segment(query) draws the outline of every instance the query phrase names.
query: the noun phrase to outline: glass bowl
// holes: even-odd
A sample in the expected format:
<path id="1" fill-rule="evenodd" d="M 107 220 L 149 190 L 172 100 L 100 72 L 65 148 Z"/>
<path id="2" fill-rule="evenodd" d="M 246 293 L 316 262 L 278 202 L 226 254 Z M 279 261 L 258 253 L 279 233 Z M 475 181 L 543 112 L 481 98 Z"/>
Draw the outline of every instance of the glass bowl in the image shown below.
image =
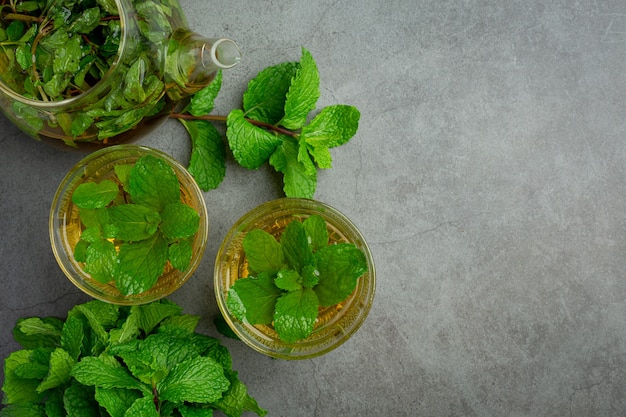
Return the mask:
<path id="1" fill-rule="evenodd" d="M 214 275 L 217 304 L 228 325 L 241 340 L 256 351 L 272 357 L 286 359 L 306 359 L 322 355 L 338 347 L 348 340 L 359 328 L 364 321 L 372 305 L 375 291 L 375 268 L 372 256 L 366 241 L 355 225 L 345 216 L 337 210 L 324 203 L 314 200 L 291 198 L 283 198 L 264 203 L 241 217 L 230 229 L 223 241 L 217 255 Z M 272 325 L 253 325 L 245 321 L 238 320 L 228 309 L 227 302 L 228 291 L 235 281 L 248 275 L 247 263 L 242 243 L 246 234 L 255 229 L 262 229 L 278 238 L 288 223 L 296 219 L 302 220 L 314 214 L 320 215 L 326 221 L 330 243 L 352 243 L 362 250 L 366 259 L 368 271 L 358 279 L 356 288 L 346 300 L 333 306 L 321 308 L 311 336 L 290 344 L 280 340 Z"/>
<path id="2" fill-rule="evenodd" d="M 202 193 L 190 173 L 174 159 L 161 151 L 137 145 L 116 145 L 96 151 L 83 159 L 70 170 L 59 186 L 54 197 L 49 217 L 49 232 L 53 252 L 59 265 L 69 280 L 86 294 L 103 301 L 121 305 L 145 304 L 163 298 L 171 294 L 187 281 L 196 269 L 204 253 L 208 236 L 208 213 Z M 168 262 L 162 274 L 152 288 L 139 294 L 125 295 L 117 289 L 113 282 L 102 283 L 94 279 L 83 270 L 82 264 L 74 259 L 74 247 L 79 240 L 83 229 L 77 208 L 73 203 L 71 197 L 74 191 L 80 184 L 90 181 L 100 182 L 104 179 L 115 178 L 114 167 L 119 164 L 132 164 L 145 155 L 151 155 L 165 160 L 173 169 L 180 183 L 181 201 L 195 209 L 200 217 L 199 227 L 192 244 L 192 257 L 187 268 L 181 271 L 174 268 Z"/>

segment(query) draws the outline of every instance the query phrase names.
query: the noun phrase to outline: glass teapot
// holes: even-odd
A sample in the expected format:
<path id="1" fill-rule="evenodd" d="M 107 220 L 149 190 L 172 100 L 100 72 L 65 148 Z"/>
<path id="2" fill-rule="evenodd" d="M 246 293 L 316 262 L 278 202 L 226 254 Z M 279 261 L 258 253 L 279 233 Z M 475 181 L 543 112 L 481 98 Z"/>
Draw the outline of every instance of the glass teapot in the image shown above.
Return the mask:
<path id="1" fill-rule="evenodd" d="M 45 142 L 89 150 L 138 138 L 157 126 L 178 106 L 183 105 L 188 97 L 211 83 L 219 70 L 233 67 L 241 59 L 237 44 L 228 39 L 208 39 L 190 31 L 178 0 L 0 0 L 0 106 L 5 115 L 24 132 Z"/>

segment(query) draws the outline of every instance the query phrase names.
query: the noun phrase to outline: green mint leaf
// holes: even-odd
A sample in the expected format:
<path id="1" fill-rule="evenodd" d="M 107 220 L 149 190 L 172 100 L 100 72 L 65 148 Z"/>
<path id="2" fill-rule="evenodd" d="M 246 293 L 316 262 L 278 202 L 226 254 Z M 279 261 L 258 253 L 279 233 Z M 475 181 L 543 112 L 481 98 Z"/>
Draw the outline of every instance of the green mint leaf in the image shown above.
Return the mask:
<path id="1" fill-rule="evenodd" d="M 235 158 L 240 165 L 249 169 L 257 169 L 268 159 L 283 140 L 282 138 L 261 128 L 253 125 L 244 118 L 243 110 L 235 109 L 230 112 L 227 118 L 227 129 L 226 134 L 230 148 Z"/>
<path id="2" fill-rule="evenodd" d="M 10 404 L 4 407 L 0 412 L 0 417 L 53 417 L 46 413 L 44 405 L 27 402 L 29 403 Z"/>
<path id="3" fill-rule="evenodd" d="M 148 68 L 147 59 L 140 55 L 133 63 L 125 74 L 124 81 L 124 88 L 123 90 L 124 98 L 130 102 L 138 103 L 143 103 L 147 98 L 147 94 L 143 86 L 143 82 L 146 77 L 146 72 Z"/>
<path id="4" fill-rule="evenodd" d="M 313 265 L 307 265 L 303 267 L 302 274 L 302 286 L 308 288 L 312 288 L 316 286 L 319 282 L 319 278 L 320 274 L 319 270 Z"/>
<path id="5" fill-rule="evenodd" d="M 288 269 L 284 269 L 279 271 L 274 281 L 276 286 L 282 290 L 289 291 L 296 291 L 302 289 L 301 278 L 299 273 L 293 270 Z"/>
<path id="6" fill-rule="evenodd" d="M 72 137 L 76 138 L 84 134 L 87 129 L 94 123 L 93 119 L 84 113 L 78 112 L 74 118 L 71 122 L 70 132 Z"/>
<path id="7" fill-rule="evenodd" d="M 356 133 L 359 125 L 360 113 L 355 107 L 344 105 L 334 105 L 326 107 L 307 125 L 302 128 L 301 137 L 309 144 L 315 148 L 325 147 L 328 148 L 339 146 L 348 142 Z"/>
<path id="8" fill-rule="evenodd" d="M 151 333 L 153 330 L 160 322 L 169 317 L 176 316 L 182 312 L 182 308 L 171 302 L 162 299 L 160 302 L 155 302 L 139 306 L 140 311 L 141 311 L 139 327 L 147 334 Z"/>
<path id="9" fill-rule="evenodd" d="M 73 316 L 67 318 L 63 326 L 61 336 L 61 347 L 75 360 L 79 359 L 83 342 L 84 334 L 83 321 L 77 317 Z"/>
<path id="10" fill-rule="evenodd" d="M 286 260 L 289 266 L 294 270 L 300 273 L 305 265 L 311 265 L 314 261 L 313 254 L 306 231 L 302 223 L 296 220 L 295 220 L 288 223 L 282 234 L 280 243 Z"/>
<path id="11" fill-rule="evenodd" d="M 297 161 L 303 165 L 305 174 L 308 175 L 316 175 L 316 168 L 313 162 L 309 153 L 309 146 L 304 140 L 300 139 L 298 142 L 298 148 Z"/>
<path id="12" fill-rule="evenodd" d="M 168 258 L 168 247 L 158 233 L 152 237 L 135 243 L 125 243 L 120 245 L 118 259 L 119 259 L 115 273 L 115 279 L 116 287 L 125 295 L 139 294 L 153 287 L 156 282 L 163 271 Z"/>
<path id="13" fill-rule="evenodd" d="M 157 389 L 161 400 L 176 402 L 213 402 L 221 398 L 223 392 L 227 390 L 230 384 L 224 373 L 223 367 L 211 358 L 205 357 L 198 357 L 180 363 L 175 366 L 164 380 L 157 384 Z"/>
<path id="14" fill-rule="evenodd" d="M 192 334 L 195 330 L 199 323 L 200 316 L 194 315 L 190 315 L 186 314 L 167 318 L 161 323 L 159 327 L 159 332 L 173 332 L 177 337 L 181 337 L 181 334 L 188 336 Z"/>
<path id="15" fill-rule="evenodd" d="M 193 248 L 191 243 L 187 240 L 181 240 L 170 245 L 168 249 L 168 257 L 173 267 L 181 271 L 183 271 L 187 269 L 190 263 L 193 253 Z"/>
<path id="16" fill-rule="evenodd" d="M 213 81 L 207 86 L 192 96 L 188 110 L 193 116 L 201 116 L 209 114 L 214 109 L 214 101 L 220 91 L 222 83 L 222 72 L 220 69 L 217 73 Z"/>
<path id="17" fill-rule="evenodd" d="M 182 417 L 213 417 L 213 409 L 204 407 L 194 406 L 182 404 L 177 407 L 179 412 Z"/>
<path id="18" fill-rule="evenodd" d="M 49 389 L 55 388 L 66 383 L 70 380 L 72 368 L 75 363 L 75 361 L 68 352 L 61 348 L 57 348 L 52 353 L 50 357 L 50 367 L 47 375 L 37 388 L 37 392 L 41 393 Z"/>
<path id="19" fill-rule="evenodd" d="M 115 182 L 108 180 L 104 180 L 99 183 L 91 182 L 87 182 L 79 185 L 74 191 L 72 195 L 72 202 L 81 209 L 95 209 L 105 207 L 115 199 L 119 191 L 117 184 Z"/>
<path id="20" fill-rule="evenodd" d="M 65 74 L 69 73 L 71 74 L 77 72 L 80 68 L 79 64 L 82 57 L 81 39 L 77 36 L 71 38 L 65 43 L 64 47 L 57 50 L 54 56 L 53 63 L 53 70 L 55 74 Z"/>
<path id="21" fill-rule="evenodd" d="M 147 393 L 151 393 L 151 389 L 138 381 L 114 358 L 106 355 L 96 357 L 94 356 L 88 356 L 83 358 L 77 363 L 74 366 L 71 373 L 74 378 L 83 385 L 94 386 L 105 389 L 117 388 L 132 389 L 138 390 Z"/>
<path id="22" fill-rule="evenodd" d="M 185 121 L 181 119 L 181 122 L 188 132 L 192 141 L 192 150 L 188 170 L 194 178 L 203 191 L 208 191 L 217 188 L 224 178 L 226 169 L 225 160 L 226 149 L 225 144 L 221 136 L 215 127 L 210 123 L 206 121 L 198 120 Z"/>
<path id="23" fill-rule="evenodd" d="M 128 180 L 128 189 L 133 199 L 134 203 L 152 207 L 161 211 L 166 204 L 180 201 L 180 185 L 173 169 L 165 160 L 149 155 L 145 155 L 138 160 L 131 171 Z"/>
<path id="24" fill-rule="evenodd" d="M 161 217 L 155 208 L 134 204 L 123 204 L 110 207 L 108 210 L 112 229 L 115 238 L 125 241 L 138 241 L 146 239 L 153 235 L 157 230 L 161 221 Z"/>
<path id="25" fill-rule="evenodd" d="M 276 301 L 282 293 L 275 285 L 271 275 L 262 272 L 258 277 L 251 277 L 236 280 L 234 284 L 228 291 L 227 304 L 228 308 L 239 320 L 248 322 L 251 324 L 268 324 L 272 322 Z"/>
<path id="26" fill-rule="evenodd" d="M 4 361 L 4 369 L 5 377 L 2 389 L 4 393 L 3 404 L 10 404 L 26 403 L 37 400 L 39 396 L 36 389 L 40 382 L 39 380 L 29 379 L 24 379 L 15 374 L 15 370 L 21 365 L 30 363 L 30 351 L 26 350 L 18 350 L 10 354 Z"/>
<path id="27" fill-rule="evenodd" d="M 54 318 L 28 318 L 24 319 L 18 319 L 17 323 L 13 330 L 13 337 L 24 349 L 35 349 L 41 347 L 50 347 L 54 348 L 59 346 L 61 330 L 63 325 L 62 321 Z"/>
<path id="28" fill-rule="evenodd" d="M 156 408 L 155 404 L 153 399 L 149 397 L 144 397 L 136 400 L 128 409 L 125 415 L 136 417 L 159 417 L 160 415 Z"/>
<path id="29" fill-rule="evenodd" d="M 195 209 L 179 201 L 177 202 L 166 204 L 161 213 L 162 222 L 160 227 L 163 234 L 170 239 L 180 239 L 194 236 L 198 230 L 200 221 L 199 215 Z"/>
<path id="30" fill-rule="evenodd" d="M 298 161 L 298 144 L 288 140 L 284 140 L 271 156 L 269 161 L 276 171 L 283 173 L 284 192 L 287 197 L 300 198 L 312 198 L 315 192 L 317 180 L 317 171 L 309 172 L 306 166 Z"/>
<path id="31" fill-rule="evenodd" d="M 64 391 L 63 398 L 63 405 L 68 417 L 100 417 L 100 412 L 98 404 L 94 397 L 94 388 L 86 386 L 74 382 Z"/>
<path id="32" fill-rule="evenodd" d="M 245 235 L 242 244 L 247 261 L 251 270 L 258 273 L 265 272 L 270 274 L 274 274 L 282 268 L 285 261 L 283 252 L 281 246 L 272 235 L 261 229 L 254 229 Z"/>
<path id="33" fill-rule="evenodd" d="M 77 314 L 80 314 L 86 318 L 93 333 L 101 344 L 107 344 L 109 340 L 107 329 L 111 327 L 116 323 L 119 316 L 119 312 L 118 307 L 112 304 L 102 302 L 98 300 L 94 300 L 77 306 L 68 313 L 68 318 Z"/>
<path id="34" fill-rule="evenodd" d="M 332 156 L 328 148 L 323 146 L 318 147 L 307 144 L 306 143 L 306 147 L 309 153 L 313 158 L 318 167 L 322 169 L 327 169 L 332 168 Z"/>
<path id="35" fill-rule="evenodd" d="M 75 21 L 71 24 L 70 29 L 73 32 L 78 33 L 87 34 L 94 30 L 98 25 L 100 21 L 101 16 L 99 7 L 92 7 L 84 10 Z"/>
<path id="36" fill-rule="evenodd" d="M 134 166 L 133 164 L 116 164 L 114 168 L 115 173 L 126 191 L 128 190 L 128 180 L 131 172 Z"/>
<path id="37" fill-rule="evenodd" d="M 140 392 L 136 390 L 123 389 L 117 388 L 106 389 L 100 388 L 96 388 L 95 393 L 95 398 L 101 407 L 102 407 L 108 412 L 111 417 L 124 417 L 125 413 L 133 404 L 137 399 L 141 398 Z"/>
<path id="38" fill-rule="evenodd" d="M 298 67 L 297 63 L 287 62 L 275 66 L 269 67 L 263 70 L 253 79 L 249 83 L 246 91 L 243 96 L 243 108 L 247 117 L 259 121 L 271 124 L 277 124 L 283 117 L 286 98 L 292 79 L 295 75 Z"/>
<path id="39" fill-rule="evenodd" d="M 320 305 L 325 306 L 330 306 L 339 303 L 348 297 L 354 290 L 356 286 L 358 278 L 362 276 L 367 270 L 367 262 L 364 253 L 352 243 L 339 243 L 341 244 L 331 245 L 321 249 L 314 255 L 317 261 L 317 268 L 320 274 L 318 285 L 314 288 L 319 298 Z"/>
<path id="40" fill-rule="evenodd" d="M 9 41 L 14 42 L 18 41 L 26 32 L 26 27 L 24 22 L 18 20 L 14 20 L 6 27 L 6 33 Z"/>
<path id="41" fill-rule="evenodd" d="M 16 376 L 20 378 L 31 379 L 35 379 L 42 380 L 48 375 L 49 369 L 49 364 L 45 364 L 34 362 L 27 363 L 21 364 L 15 368 L 14 372 Z"/>
<path id="42" fill-rule="evenodd" d="M 22 45 L 17 47 L 15 51 L 15 58 L 22 70 L 27 71 L 32 65 L 32 55 L 30 49 L 27 45 Z"/>
<path id="43" fill-rule="evenodd" d="M 300 291 L 294 291 L 285 293 L 277 300 L 274 318 L 274 327 L 282 340 L 288 343 L 292 343 L 307 337 L 312 333 L 318 313 L 319 302 L 316 293 L 309 288 L 305 288 Z"/>
<path id="44" fill-rule="evenodd" d="M 79 211 L 79 217 L 83 225 L 87 228 L 93 228 L 100 229 L 104 227 L 109 223 L 108 210 L 105 208 L 90 209 L 80 208 Z"/>
<path id="45" fill-rule="evenodd" d="M 117 258 L 117 253 L 113 242 L 106 240 L 99 240 L 89 245 L 86 250 L 85 262 L 83 268 L 93 279 L 103 283 L 107 283 L 113 279 Z"/>
<path id="46" fill-rule="evenodd" d="M 45 415 L 48 417 L 65 417 L 66 413 L 63 402 L 63 392 L 60 390 L 54 390 L 48 394 L 46 402 L 44 406 L 45 408 Z"/>
<path id="47" fill-rule="evenodd" d="M 285 108 L 285 114 L 280 124 L 285 127 L 293 130 L 301 128 L 306 122 L 309 112 L 315 109 L 317 101 L 320 95 L 319 84 L 320 80 L 318 70 L 315 62 L 309 51 L 302 47 L 302 55 L 298 70 L 292 80 L 286 97 Z"/>
<path id="48" fill-rule="evenodd" d="M 138 337 L 140 333 L 141 309 L 137 306 L 132 306 L 130 309 L 130 313 L 120 327 L 109 331 L 109 342 L 111 345 L 124 343 Z"/>
<path id="49" fill-rule="evenodd" d="M 267 411 L 258 406 L 257 402 L 248 394 L 247 387 L 239 380 L 236 372 L 228 372 L 227 376 L 230 382 L 230 388 L 224 393 L 222 398 L 214 402 L 215 407 L 230 417 L 240 417 L 244 412 L 248 411 L 253 412 L 262 417 L 266 415 Z"/>
<path id="50" fill-rule="evenodd" d="M 304 220 L 303 225 L 309 239 L 309 242 L 313 252 L 317 251 L 322 248 L 327 246 L 329 242 L 329 236 L 325 220 L 319 215 L 312 215 Z"/>

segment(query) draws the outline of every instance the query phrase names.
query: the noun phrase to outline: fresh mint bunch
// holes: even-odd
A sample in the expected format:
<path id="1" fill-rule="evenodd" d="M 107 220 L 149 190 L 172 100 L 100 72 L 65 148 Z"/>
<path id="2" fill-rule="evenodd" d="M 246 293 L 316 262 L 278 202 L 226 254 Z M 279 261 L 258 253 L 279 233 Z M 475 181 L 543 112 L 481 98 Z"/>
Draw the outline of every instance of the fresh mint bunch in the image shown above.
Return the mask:
<path id="1" fill-rule="evenodd" d="M 227 307 L 237 319 L 253 324 L 273 325 L 281 340 L 291 343 L 308 337 L 313 331 L 320 307 L 328 307 L 343 302 L 354 290 L 358 280 L 368 269 L 364 253 L 352 243 L 329 244 L 329 237 L 325 221 L 320 215 L 313 215 L 303 221 L 293 220 L 286 227 L 278 241 L 269 233 L 260 229 L 254 229 L 243 238 L 244 253 L 248 262 L 249 277 L 237 279 L 228 292 Z"/>
<path id="2" fill-rule="evenodd" d="M 243 109 L 233 109 L 227 116 L 205 116 L 213 110 L 213 102 L 221 85 L 221 80 L 214 83 L 193 97 L 189 105 L 182 114 L 171 115 L 181 120 L 192 138 L 192 154 L 189 168 L 203 190 L 208 190 L 217 187 L 224 177 L 225 169 L 224 157 L 225 151 L 219 133 L 208 121 L 226 121 L 226 134 L 228 145 L 236 161 L 242 166 L 249 169 L 257 169 L 267 162 L 278 172 L 282 173 L 285 195 L 289 197 L 313 198 L 317 183 L 317 168 L 332 168 L 332 159 L 329 149 L 346 143 L 354 136 L 358 128 L 360 113 L 355 107 L 346 105 L 332 105 L 324 108 L 310 120 L 320 94 L 318 68 L 310 52 L 303 48 L 300 62 L 288 62 L 266 68 L 250 81 L 243 97 Z"/>
<path id="3" fill-rule="evenodd" d="M 68 314 L 66 320 L 33 317 L 19 320 L 13 332 L 15 340 L 24 348 L 10 354 L 5 360 L 5 378 L 3 386 L 5 408 L 0 411 L 0 417 L 61 417 L 66 416 L 95 417 L 160 417 L 210 417 L 216 409 L 231 417 L 238 417 L 248 410 L 264 417 L 266 413 L 249 394 L 233 369 L 229 352 L 218 340 L 195 332 L 200 317 L 182 314 L 180 306 L 166 300 L 140 306 L 122 307 L 95 300 L 75 306 Z"/>
<path id="4" fill-rule="evenodd" d="M 72 201 L 79 209 L 79 216 L 84 227 L 81 237 L 74 250 L 75 260 L 84 263 L 84 270 L 94 279 L 103 283 L 113 281 L 120 292 L 126 295 L 138 294 L 150 289 L 157 281 L 168 261 L 176 269 L 183 270 L 187 268 L 192 257 L 192 244 L 199 227 L 200 217 L 196 210 L 181 201 L 180 184 L 171 166 L 164 159 L 146 154 L 133 164 L 115 166 L 116 181 L 106 179 L 98 183 L 88 182 L 79 185 L 72 194 Z"/>

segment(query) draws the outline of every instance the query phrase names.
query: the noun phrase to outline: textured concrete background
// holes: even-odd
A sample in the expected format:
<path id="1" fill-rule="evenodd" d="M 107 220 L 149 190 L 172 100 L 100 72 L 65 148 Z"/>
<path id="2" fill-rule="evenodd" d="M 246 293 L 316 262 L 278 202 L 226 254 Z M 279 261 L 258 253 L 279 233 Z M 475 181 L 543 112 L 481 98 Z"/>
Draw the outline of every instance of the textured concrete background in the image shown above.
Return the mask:
<path id="1" fill-rule="evenodd" d="M 349 144 L 333 150 L 334 169 L 320 173 L 317 198 L 341 210 L 357 224 L 371 245 L 377 266 L 378 287 L 374 307 L 360 331 L 342 347 L 318 359 L 294 362 L 269 359 L 234 341 L 226 341 L 242 380 L 271 416 L 616 416 L 626 414 L 626 217 L 626 144 L 626 4 L 621 0 L 522 2 L 508 0 L 270 1 L 182 0 L 191 28 L 203 34 L 229 36 L 239 42 L 245 57 L 240 66 L 227 73 L 215 113 L 224 114 L 239 105 L 248 80 L 269 65 L 299 59 L 301 45 L 311 51 L 320 69 L 322 94 L 318 105 L 353 104 L 363 112 L 359 132 Z M 3 118 L 0 122 L 0 263 L 0 346 L 2 359 L 17 347 L 9 334 L 17 317 L 40 315 L 64 316 L 74 304 L 89 300 L 62 275 L 49 248 L 47 215 L 56 186 L 81 155 L 61 152 L 29 139 Z M 187 313 L 202 315 L 201 330 L 218 337 L 211 320 L 218 312 L 213 295 L 212 270 L 219 243 L 234 220 L 262 202 L 282 196 L 279 180 L 270 168 L 250 172 L 235 165 L 229 155 L 226 179 L 220 188 L 205 194 L 211 221 L 210 242 L 198 273 L 171 298 L 184 306 Z M 186 165 L 189 155 L 189 140 L 178 123 L 171 120 L 140 143 L 164 150 Z"/>

